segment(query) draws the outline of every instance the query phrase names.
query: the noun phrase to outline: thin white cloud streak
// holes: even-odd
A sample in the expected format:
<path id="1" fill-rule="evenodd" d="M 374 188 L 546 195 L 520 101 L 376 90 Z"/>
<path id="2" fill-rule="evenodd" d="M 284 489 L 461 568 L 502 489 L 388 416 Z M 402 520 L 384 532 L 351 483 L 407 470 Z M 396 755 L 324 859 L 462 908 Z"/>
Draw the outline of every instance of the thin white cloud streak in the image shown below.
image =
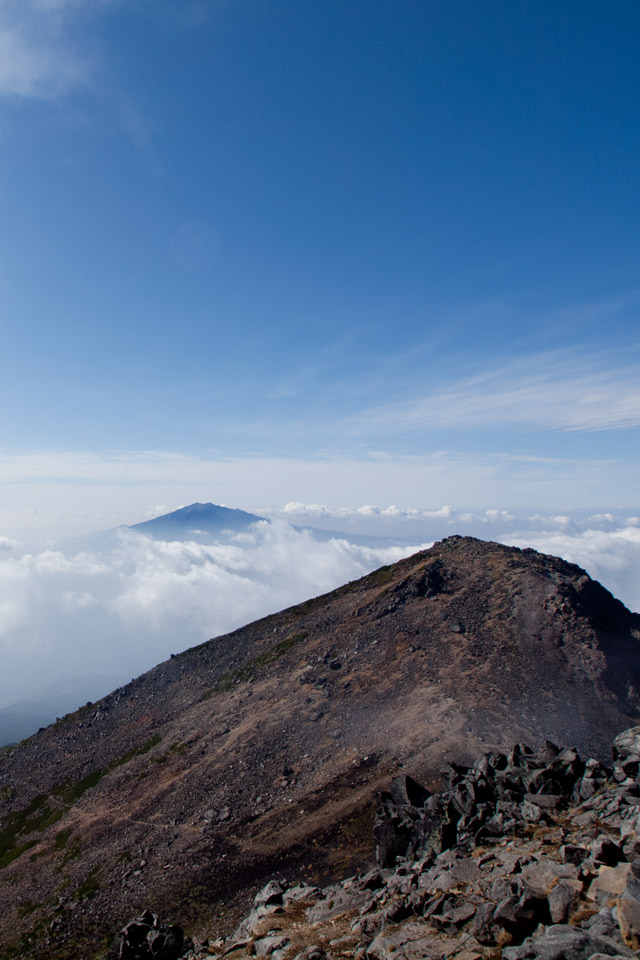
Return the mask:
<path id="1" fill-rule="evenodd" d="M 395 403 L 374 407 L 354 417 L 350 426 L 366 433 L 377 431 L 408 431 L 477 427 L 522 427 L 568 431 L 620 430 L 640 426 L 640 367 L 636 364 L 602 370 L 602 360 L 575 359 L 565 352 L 539 354 L 511 362 Z"/>
<path id="2" fill-rule="evenodd" d="M 357 507 L 333 507 L 323 504 L 308 504 L 293 500 L 278 511 L 270 511 L 270 516 L 279 515 L 294 522 L 325 520 L 333 520 L 353 522 L 363 519 L 398 520 L 408 523 L 438 521 L 446 521 L 451 524 L 475 522 L 489 524 L 514 520 L 514 516 L 507 511 L 490 508 L 479 514 L 456 510 L 448 505 L 432 510 L 417 508 L 404 508 L 393 505 L 384 507 L 368 504 Z"/>

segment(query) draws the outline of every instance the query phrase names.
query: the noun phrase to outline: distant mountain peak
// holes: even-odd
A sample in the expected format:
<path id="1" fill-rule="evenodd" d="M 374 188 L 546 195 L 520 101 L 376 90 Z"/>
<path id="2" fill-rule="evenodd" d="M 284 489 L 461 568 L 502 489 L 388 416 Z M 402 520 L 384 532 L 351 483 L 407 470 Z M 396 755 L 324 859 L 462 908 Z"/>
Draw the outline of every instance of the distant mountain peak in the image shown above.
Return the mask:
<path id="1" fill-rule="evenodd" d="M 132 525 L 128 528 L 156 539 L 189 539 L 214 536 L 224 531 L 240 532 L 253 524 L 265 520 L 263 517 L 241 510 L 218 505 L 210 502 L 202 503 L 196 502 L 155 518 Z"/>

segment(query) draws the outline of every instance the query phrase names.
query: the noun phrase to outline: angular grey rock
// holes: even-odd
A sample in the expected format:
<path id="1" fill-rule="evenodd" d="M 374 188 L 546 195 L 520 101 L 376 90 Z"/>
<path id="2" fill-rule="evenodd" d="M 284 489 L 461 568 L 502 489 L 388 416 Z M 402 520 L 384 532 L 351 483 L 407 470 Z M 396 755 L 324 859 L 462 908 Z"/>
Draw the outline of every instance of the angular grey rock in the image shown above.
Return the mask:
<path id="1" fill-rule="evenodd" d="M 255 955 L 260 956 L 269 956 L 277 951 L 284 950 L 290 941 L 289 938 L 283 935 L 271 935 L 255 940 L 253 944 Z"/>
<path id="2" fill-rule="evenodd" d="M 253 938 L 246 938 L 238 940 L 232 939 L 231 943 L 227 943 L 221 954 L 222 958 L 234 952 L 241 950 L 247 950 L 253 942 Z"/>
<path id="3" fill-rule="evenodd" d="M 484 902 L 477 906 L 470 930 L 471 934 L 481 944 L 487 946 L 492 946 L 496 944 L 499 933 L 501 929 L 500 925 L 494 920 L 493 914 L 497 904 L 490 902 Z"/>
<path id="4" fill-rule="evenodd" d="M 640 758 L 640 726 L 636 726 L 626 730 L 621 733 L 614 739 L 612 747 L 613 757 L 614 761 L 618 763 L 628 759 L 636 760 Z"/>
<path id="5" fill-rule="evenodd" d="M 520 947 L 506 947 L 502 953 L 503 960 L 589 960 L 594 954 L 599 953 L 609 957 L 617 956 L 631 958 L 636 956 L 633 951 L 629 950 L 615 941 L 587 930 L 564 925 L 556 925 L 548 928 L 540 935 L 528 938 Z"/>
<path id="6" fill-rule="evenodd" d="M 600 836 L 593 841 L 590 847 L 589 854 L 589 859 L 598 864 L 604 864 L 610 866 L 616 866 L 617 864 L 626 860 L 625 856 L 622 850 L 616 843 L 606 836 Z"/>
<path id="7" fill-rule="evenodd" d="M 329 955 L 319 946 L 315 945 L 310 945 L 306 947 L 295 956 L 294 960 L 327 960 Z"/>
<path id="8" fill-rule="evenodd" d="M 358 909 L 364 905 L 368 898 L 368 892 L 357 887 L 353 883 L 349 886 L 343 883 L 327 888 L 324 892 L 324 897 L 306 911 L 307 922 L 312 925 L 347 912 Z"/>
<path id="9" fill-rule="evenodd" d="M 618 901 L 618 917 L 622 936 L 626 944 L 635 950 L 640 950 L 640 860 L 636 860 L 631 866 L 624 891 Z"/>
<path id="10" fill-rule="evenodd" d="M 584 929 L 589 929 L 591 933 L 606 937 L 617 942 L 622 943 L 619 925 L 617 917 L 617 908 L 614 917 L 614 912 L 611 907 L 605 906 L 598 913 L 591 917 L 582 925 Z"/>
<path id="11" fill-rule="evenodd" d="M 429 791 L 408 775 L 401 775 L 392 780 L 390 791 L 394 803 L 398 805 L 406 805 L 416 807 L 422 807 L 427 798 L 431 795 Z"/>
<path id="12" fill-rule="evenodd" d="M 282 902 L 285 907 L 292 903 L 312 901 L 319 899 L 322 895 L 322 891 L 319 887 L 311 886 L 307 884 L 298 884 L 285 890 L 282 897 Z"/>
<path id="13" fill-rule="evenodd" d="M 577 905 L 580 893 L 583 885 L 579 880 L 559 880 L 548 896 L 549 911 L 553 924 L 563 924 L 567 921 Z"/>
<path id="14" fill-rule="evenodd" d="M 254 907 L 277 905 L 282 905 L 283 897 L 287 884 L 272 880 L 265 885 L 256 895 L 253 902 Z"/>
<path id="15" fill-rule="evenodd" d="M 367 950 L 367 956 L 376 960 L 435 960 L 442 960 L 441 942 L 434 936 L 426 924 L 414 922 L 405 924 L 400 928 L 393 931 L 381 931 L 369 946 Z"/>
<path id="16" fill-rule="evenodd" d="M 530 934 L 541 924 L 550 923 L 549 905 L 547 899 L 525 891 L 520 896 L 514 895 L 506 898 L 498 904 L 493 915 L 494 920 L 506 929 L 516 941 L 521 941 Z"/>
<path id="17" fill-rule="evenodd" d="M 588 852 L 585 848 L 571 844 L 566 844 L 560 847 L 560 853 L 563 863 L 569 864 L 580 865 L 586 859 Z"/>

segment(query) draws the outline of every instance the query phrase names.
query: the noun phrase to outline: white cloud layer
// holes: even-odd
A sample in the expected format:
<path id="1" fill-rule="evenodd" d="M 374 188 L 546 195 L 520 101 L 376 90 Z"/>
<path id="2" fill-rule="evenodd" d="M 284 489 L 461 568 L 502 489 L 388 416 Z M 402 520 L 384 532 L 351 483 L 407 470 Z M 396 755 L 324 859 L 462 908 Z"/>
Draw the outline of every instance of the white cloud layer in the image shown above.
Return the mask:
<path id="1" fill-rule="evenodd" d="M 562 514 L 518 516 L 496 508 L 475 514 L 459 512 L 448 506 L 431 511 L 368 506 L 335 508 L 290 502 L 282 512 L 298 523 L 302 515 L 334 523 L 366 515 L 381 535 L 390 516 L 400 515 L 413 545 L 372 547 L 352 544 L 347 537 L 321 542 L 280 520 L 259 523 L 227 544 L 204 545 L 192 542 L 158 542 L 125 530 L 100 549 L 50 549 L 24 553 L 16 542 L 0 551 L 0 706 L 33 695 L 46 685 L 91 675 L 130 678 L 174 653 L 304 599 L 322 593 L 453 533 L 479 536 L 558 555 L 582 566 L 631 608 L 640 611 L 640 518 L 604 512 L 581 518 Z"/>
<path id="2" fill-rule="evenodd" d="M 106 551 L 69 554 L 55 548 L 22 555 L 0 554 L 0 655 L 3 668 L 0 683 L 0 704 L 14 701 L 56 681 L 92 674 L 133 676 L 178 651 L 294 603 L 319 594 L 411 552 L 401 547 L 371 549 L 340 540 L 318 543 L 283 522 L 260 523 L 230 544 L 206 546 L 191 542 L 157 542 L 132 532 L 123 532 Z"/>

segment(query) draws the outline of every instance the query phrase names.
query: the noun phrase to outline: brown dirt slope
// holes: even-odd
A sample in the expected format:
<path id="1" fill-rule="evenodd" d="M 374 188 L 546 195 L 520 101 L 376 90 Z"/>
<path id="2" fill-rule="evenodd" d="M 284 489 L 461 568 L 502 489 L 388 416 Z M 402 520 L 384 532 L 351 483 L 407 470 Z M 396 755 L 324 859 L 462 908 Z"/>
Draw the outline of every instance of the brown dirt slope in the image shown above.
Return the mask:
<path id="1" fill-rule="evenodd" d="M 4 754 L 0 765 L 0 957 L 101 957 L 105 942 L 121 924 L 142 907 L 185 922 L 194 931 L 216 914 L 230 923 L 263 880 L 278 874 L 324 882 L 366 864 L 371 855 L 371 812 L 374 795 L 400 768 L 434 785 L 444 759 L 464 759 L 517 740 L 573 742 L 586 754 L 606 756 L 613 736 L 640 720 L 640 620 L 579 568 L 553 557 L 467 538 L 451 537 L 404 561 L 176 656 L 95 704 L 82 708 Z"/>

